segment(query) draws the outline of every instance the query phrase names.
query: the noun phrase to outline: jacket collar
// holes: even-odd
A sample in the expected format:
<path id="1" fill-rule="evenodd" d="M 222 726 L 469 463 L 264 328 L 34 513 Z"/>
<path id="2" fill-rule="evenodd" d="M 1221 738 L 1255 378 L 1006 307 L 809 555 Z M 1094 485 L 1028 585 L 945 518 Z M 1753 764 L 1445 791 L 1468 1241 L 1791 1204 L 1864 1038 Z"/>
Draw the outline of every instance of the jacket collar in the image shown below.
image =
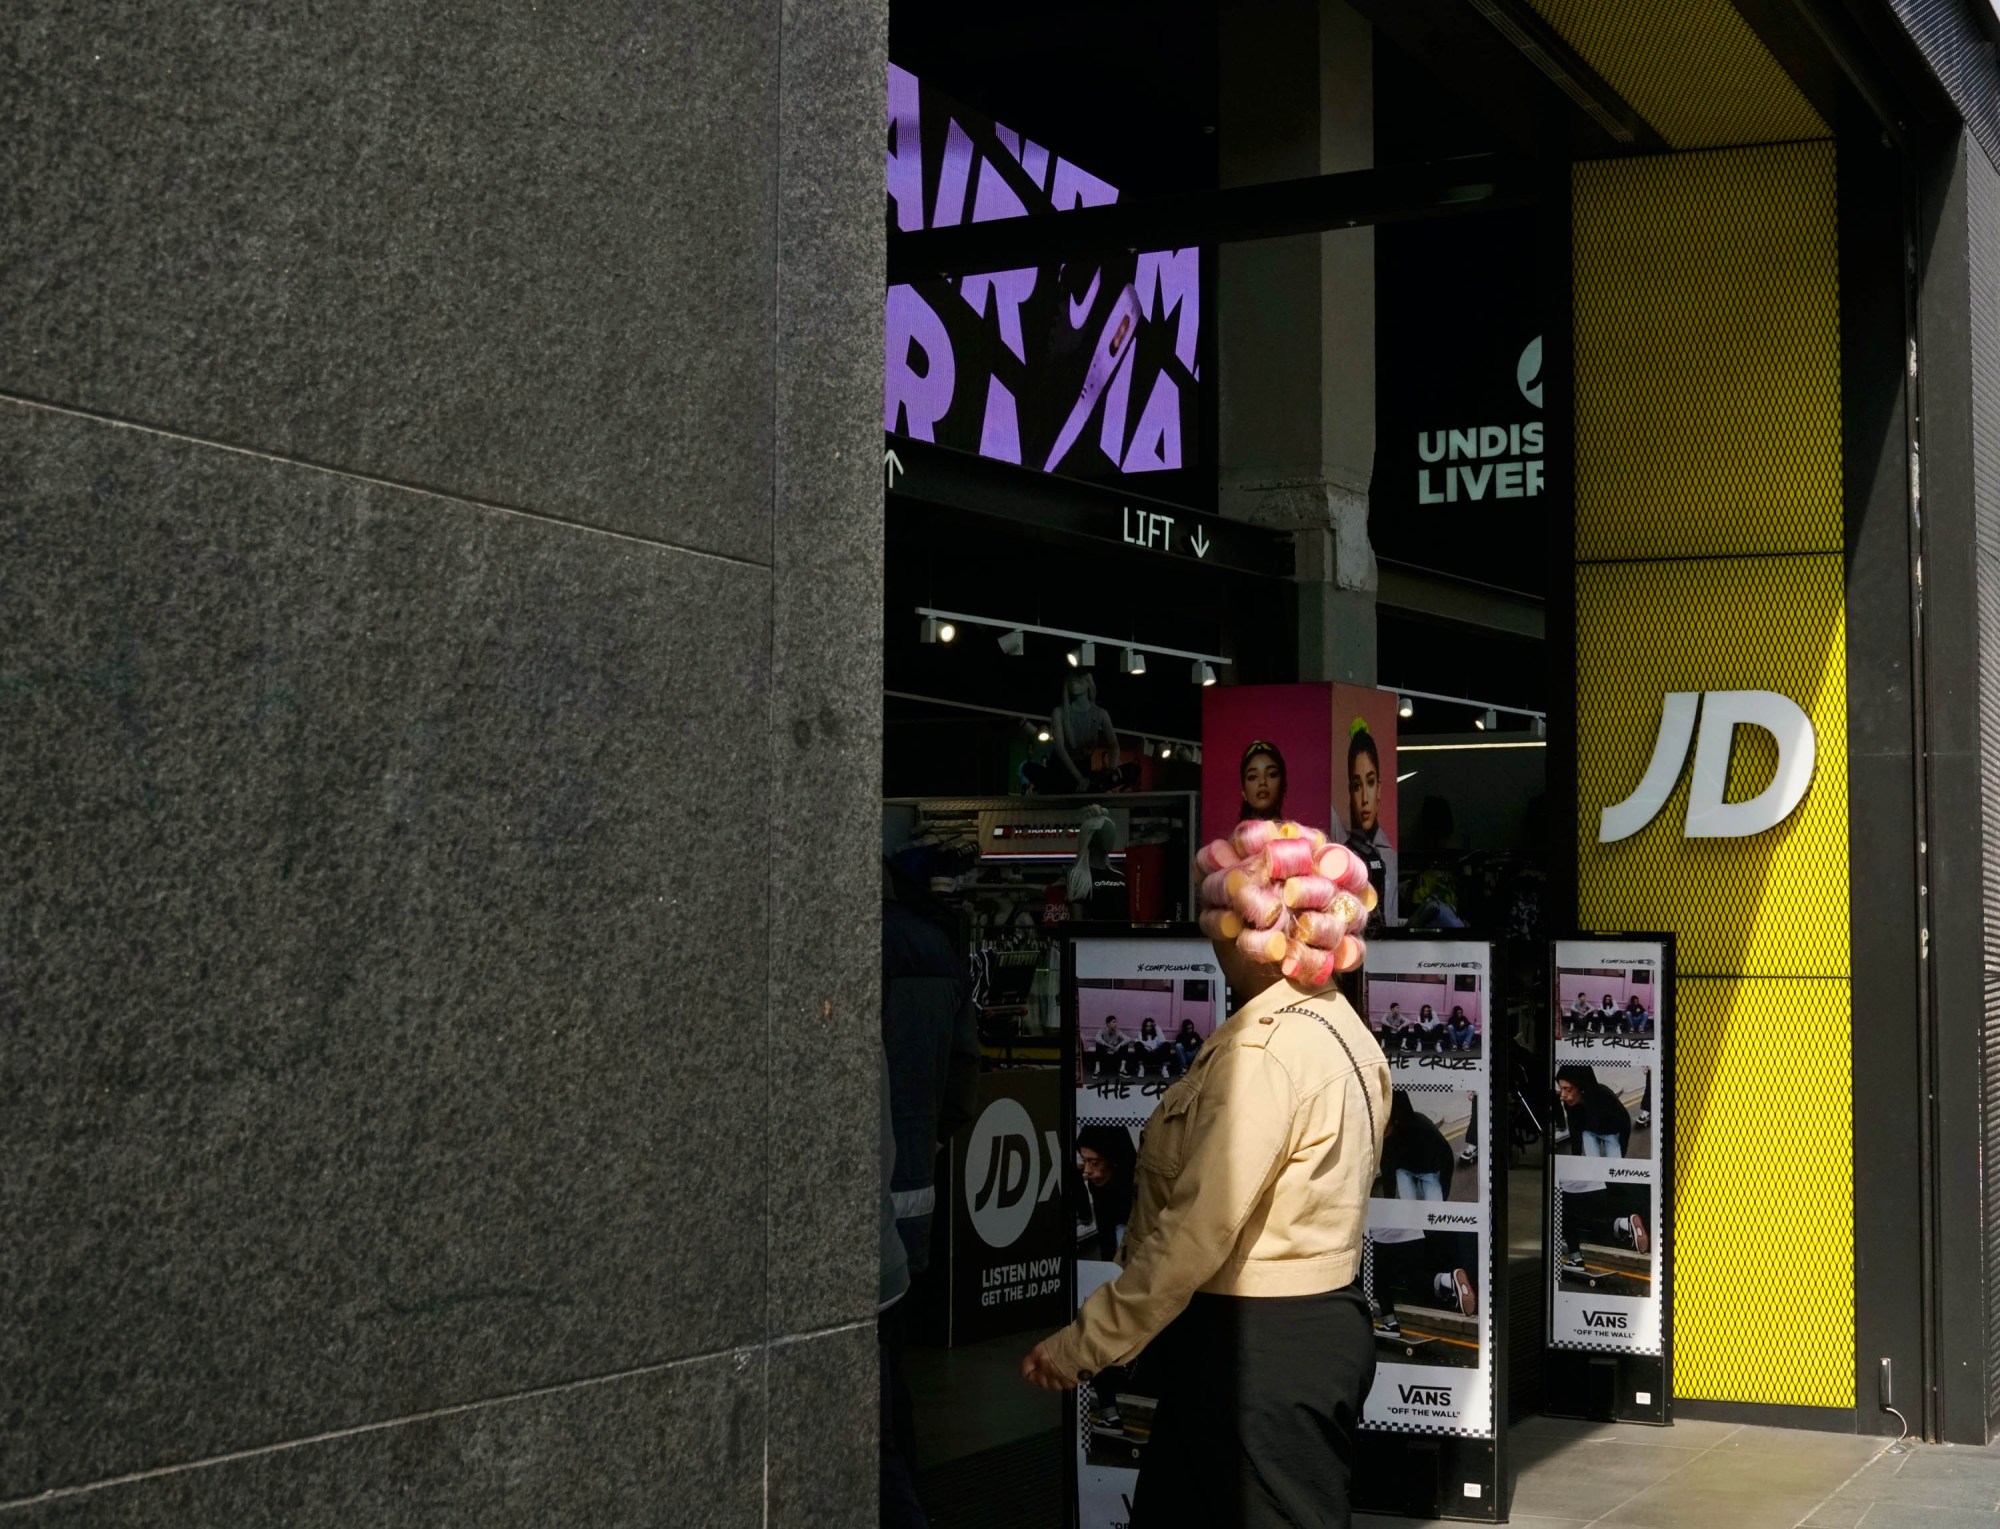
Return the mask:
<path id="1" fill-rule="evenodd" d="M 1312 991 L 1301 988 L 1288 979 L 1282 978 L 1247 1002 L 1231 1016 L 1224 1029 L 1231 1030 L 1239 1026 L 1253 1026 L 1271 1018 L 1284 1009 L 1326 998 L 1334 993 L 1333 988 Z"/>

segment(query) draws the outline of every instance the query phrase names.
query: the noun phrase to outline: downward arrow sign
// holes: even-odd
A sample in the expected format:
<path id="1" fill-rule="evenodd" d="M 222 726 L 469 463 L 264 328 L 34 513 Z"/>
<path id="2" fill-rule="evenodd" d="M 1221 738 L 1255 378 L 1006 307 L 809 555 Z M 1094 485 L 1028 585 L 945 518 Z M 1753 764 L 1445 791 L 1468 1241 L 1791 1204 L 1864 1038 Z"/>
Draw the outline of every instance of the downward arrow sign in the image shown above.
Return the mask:
<path id="1" fill-rule="evenodd" d="M 1192 544 L 1198 558 L 1204 558 L 1210 544 L 1199 526 L 1196 527 L 1192 540 Z"/>
<path id="2" fill-rule="evenodd" d="M 886 486 L 891 489 L 895 487 L 896 476 L 905 471 L 904 467 L 899 458 L 892 448 L 885 451 L 884 461 Z"/>

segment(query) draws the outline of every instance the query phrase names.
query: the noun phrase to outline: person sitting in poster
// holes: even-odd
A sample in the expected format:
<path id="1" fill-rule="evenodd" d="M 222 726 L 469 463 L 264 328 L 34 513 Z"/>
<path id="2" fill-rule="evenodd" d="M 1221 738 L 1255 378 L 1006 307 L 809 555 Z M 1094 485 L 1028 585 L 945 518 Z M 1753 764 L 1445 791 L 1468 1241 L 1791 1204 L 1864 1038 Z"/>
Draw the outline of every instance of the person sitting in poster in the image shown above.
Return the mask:
<path id="1" fill-rule="evenodd" d="M 1282 754 L 1275 744 L 1259 739 L 1251 742 L 1244 751 L 1240 762 L 1241 816 L 1242 820 L 1276 820 L 1282 818 L 1287 787 L 1286 765 Z"/>
<path id="2" fill-rule="evenodd" d="M 1380 1229 L 1368 1233 L 1373 1247 L 1373 1303 L 1376 1309 L 1375 1330 L 1378 1337 L 1394 1338 L 1402 1334 L 1398 1308 L 1417 1307 L 1469 1316 L 1478 1315 L 1477 1286 L 1467 1267 L 1477 1258 L 1477 1235 L 1470 1233 L 1421 1231 L 1414 1229 Z"/>
<path id="3" fill-rule="evenodd" d="M 1436 1014 L 1432 1006 L 1426 1003 L 1421 1009 L 1418 1030 L 1418 1049 L 1426 1053 L 1437 1053 L 1442 1051 L 1448 1039 L 1448 1027 Z"/>
<path id="4" fill-rule="evenodd" d="M 1400 1047 L 1402 1032 L 1410 1022 L 1401 1009 L 1399 1002 L 1392 1001 L 1376 1030 L 1377 1036 L 1386 1051 Z"/>
<path id="5" fill-rule="evenodd" d="M 1076 1206 L 1077 1256 L 1084 1260 L 1109 1261 L 1116 1260 L 1133 1207 L 1136 1152 L 1129 1130 L 1121 1125 L 1084 1126 L 1077 1134 L 1077 1182 L 1073 1182 Z"/>
<path id="6" fill-rule="evenodd" d="M 1644 1089 L 1639 1111 L 1636 1121 L 1637 1126 L 1643 1128 L 1651 1124 L 1652 1088 L 1652 1068 L 1643 1068 L 1644 1082 Z"/>
<path id="7" fill-rule="evenodd" d="M 1134 1059 L 1140 1074 L 1147 1076 L 1166 1076 L 1172 1046 L 1160 1033 L 1156 1022 L 1149 1017 L 1142 1020 L 1140 1035 L 1134 1046 Z"/>
<path id="8" fill-rule="evenodd" d="M 1475 1048 L 1477 1040 L 1476 1029 L 1462 1007 L 1455 1005 L 1447 1027 L 1447 1045 L 1449 1050 L 1461 1052 Z"/>
<path id="9" fill-rule="evenodd" d="M 1559 1149 L 1574 1155 L 1608 1158 L 1626 1157 L 1632 1128 L 1631 1116 L 1616 1092 L 1597 1080 L 1593 1067 L 1581 1064 L 1566 1064 L 1558 1068 L 1556 1088 L 1563 1116 L 1557 1132 Z"/>
<path id="10" fill-rule="evenodd" d="M 1559 1179 L 1561 1248 L 1558 1266 L 1558 1276 L 1580 1277 L 1588 1273 L 1585 1245 L 1590 1244 L 1650 1256 L 1651 1238 L 1646 1219 L 1651 1191 L 1646 1185 L 1605 1185 L 1592 1182 Z"/>
<path id="11" fill-rule="evenodd" d="M 1568 1022 L 1563 1034 L 1558 1039 L 1583 1035 L 1596 1011 L 1584 993 L 1579 991 L 1568 1017 Z"/>
<path id="12" fill-rule="evenodd" d="M 1191 1019 L 1183 1019 L 1180 1029 L 1172 1045 L 1171 1064 L 1176 1075 L 1183 1074 L 1192 1067 L 1204 1041 Z"/>
<path id="13" fill-rule="evenodd" d="M 1380 822 L 1381 771 L 1378 748 L 1364 718 L 1356 717 L 1351 724 L 1347 763 L 1349 793 L 1346 846 L 1362 860 L 1379 901 L 1368 922 L 1368 934 L 1399 924 L 1396 852 Z"/>
<path id="14" fill-rule="evenodd" d="M 1621 1015 L 1621 1026 L 1623 1033 L 1634 1035 L 1643 1035 L 1651 1029 L 1651 1017 L 1646 1010 L 1641 1000 L 1637 995 L 1633 995 Z"/>
<path id="15" fill-rule="evenodd" d="M 1126 1070 L 1128 1056 L 1132 1045 L 1131 1039 L 1119 1029 L 1117 1015 L 1109 1015 L 1093 1045 L 1093 1061 L 1092 1072 L 1094 1077 L 1119 1076 Z"/>
<path id="16" fill-rule="evenodd" d="M 1602 1005 L 1591 1017 L 1591 1034 L 1607 1034 L 1614 1033 L 1619 1029 L 1621 1011 L 1618 1007 L 1613 996 L 1607 993 L 1603 996 Z"/>
<path id="17" fill-rule="evenodd" d="M 1443 1201 L 1449 1198 L 1454 1170 L 1453 1154 L 1440 1128 L 1430 1117 L 1416 1110 L 1406 1090 L 1396 1089 L 1392 1095 L 1377 1191 L 1378 1198 Z"/>

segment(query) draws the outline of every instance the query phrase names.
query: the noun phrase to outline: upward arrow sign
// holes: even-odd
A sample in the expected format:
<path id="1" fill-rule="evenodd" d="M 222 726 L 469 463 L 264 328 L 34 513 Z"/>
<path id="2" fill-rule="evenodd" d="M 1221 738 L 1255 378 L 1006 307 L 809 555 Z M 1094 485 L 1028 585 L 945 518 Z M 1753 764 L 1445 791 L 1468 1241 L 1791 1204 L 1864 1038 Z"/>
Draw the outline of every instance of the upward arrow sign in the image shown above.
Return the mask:
<path id="1" fill-rule="evenodd" d="M 897 475 L 905 471 L 903 464 L 893 448 L 885 451 L 884 463 L 886 487 L 893 489 Z"/>
<path id="2" fill-rule="evenodd" d="M 1210 544 L 1199 526 L 1197 526 L 1192 537 L 1192 544 L 1198 558 L 1204 558 Z"/>

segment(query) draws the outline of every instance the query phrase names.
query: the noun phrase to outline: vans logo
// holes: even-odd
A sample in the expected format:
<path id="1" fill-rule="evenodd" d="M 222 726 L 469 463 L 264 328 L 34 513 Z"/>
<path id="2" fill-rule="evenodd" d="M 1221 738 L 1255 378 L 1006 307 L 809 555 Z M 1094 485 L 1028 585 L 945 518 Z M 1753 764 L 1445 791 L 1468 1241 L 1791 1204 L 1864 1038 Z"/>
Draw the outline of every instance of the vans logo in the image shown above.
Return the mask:
<path id="1" fill-rule="evenodd" d="M 1585 1310 L 1582 1314 L 1586 1326 L 1594 1329 L 1623 1331 L 1628 1329 L 1628 1318 L 1625 1312 L 1599 1311 Z"/>
<path id="2" fill-rule="evenodd" d="M 1452 1403 L 1452 1394 L 1450 1388 L 1410 1384 L 1403 1384 L 1398 1387 L 1400 1399 L 1406 1405 L 1449 1407 Z"/>
<path id="3" fill-rule="evenodd" d="M 1684 838 L 1750 837 L 1776 827 L 1796 809 L 1807 792 L 1814 771 L 1816 743 L 1811 721 L 1797 702 L 1771 691 L 1698 692 L 1667 693 L 1653 755 L 1639 784 L 1626 800 L 1601 810 L 1599 843 L 1613 843 L 1635 836 L 1658 816 L 1678 783 L 1690 749 L 1694 745 L 1694 762 L 1684 829 Z M 1724 801 L 1736 730 L 1740 726 L 1756 726 L 1772 736 L 1779 756 L 1770 783 L 1756 797 L 1740 802 Z M 1696 741 L 1697 713 L 1701 730 Z"/>

